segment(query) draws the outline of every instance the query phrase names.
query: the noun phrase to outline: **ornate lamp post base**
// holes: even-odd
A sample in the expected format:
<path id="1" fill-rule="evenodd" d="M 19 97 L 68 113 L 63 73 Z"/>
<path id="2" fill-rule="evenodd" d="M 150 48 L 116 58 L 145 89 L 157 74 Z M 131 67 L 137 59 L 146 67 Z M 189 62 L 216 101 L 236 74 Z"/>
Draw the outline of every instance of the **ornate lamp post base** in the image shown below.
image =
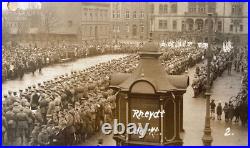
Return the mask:
<path id="1" fill-rule="evenodd" d="M 206 112 L 205 123 L 204 134 L 202 138 L 203 144 L 206 146 L 211 146 L 211 144 L 213 140 L 212 136 L 211 135 L 210 120 L 210 95 L 211 95 L 208 90 L 205 94 L 206 98 Z M 209 87 L 207 84 L 207 88 L 209 91 Z"/>
<path id="2" fill-rule="evenodd" d="M 213 139 L 211 135 L 211 128 L 209 127 L 204 129 L 204 134 L 202 138 L 202 139 L 204 146 L 211 146 Z"/>

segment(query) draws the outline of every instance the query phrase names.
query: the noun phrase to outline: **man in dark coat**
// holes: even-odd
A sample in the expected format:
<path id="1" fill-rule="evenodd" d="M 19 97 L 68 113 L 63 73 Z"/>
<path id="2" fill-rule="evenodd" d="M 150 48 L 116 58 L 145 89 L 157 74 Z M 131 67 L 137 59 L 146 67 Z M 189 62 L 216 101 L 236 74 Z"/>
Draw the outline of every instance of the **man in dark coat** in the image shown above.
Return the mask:
<path id="1" fill-rule="evenodd" d="M 225 116 L 225 122 L 228 122 L 229 118 L 229 108 L 228 103 L 225 103 L 225 105 L 223 109 Z"/>
<path id="2" fill-rule="evenodd" d="M 216 107 L 217 119 L 220 120 L 221 120 L 222 111 L 222 107 L 220 102 L 219 101 L 217 108 Z"/>
<path id="3" fill-rule="evenodd" d="M 211 110 L 211 117 L 214 121 L 215 117 L 215 114 L 214 116 L 215 112 L 215 109 L 216 105 L 213 99 L 210 104 Z"/>
<path id="4" fill-rule="evenodd" d="M 30 104 L 31 106 L 31 110 L 37 110 L 37 108 L 39 104 L 39 97 L 38 93 L 33 91 L 32 95 L 31 96 L 31 100 Z"/>
<path id="5" fill-rule="evenodd" d="M 231 123 L 234 117 L 234 108 L 233 104 L 230 104 L 229 107 L 229 120 Z"/>
<path id="6" fill-rule="evenodd" d="M 7 134 L 7 121 L 4 115 L 2 115 L 2 144 L 6 145 L 7 143 L 6 134 L 7 136 L 6 132 Z"/>
<path id="7" fill-rule="evenodd" d="M 20 107 L 20 112 L 18 112 L 16 116 L 17 116 L 17 127 L 18 131 L 17 129 L 18 134 L 17 138 L 20 137 L 21 139 L 21 145 L 23 145 L 25 143 L 26 139 L 26 134 L 28 133 L 26 133 L 28 129 L 28 115 L 24 112 L 24 108 L 22 107 Z"/>
<path id="8" fill-rule="evenodd" d="M 227 65 L 228 75 L 231 75 L 232 63 L 232 58 L 230 56 L 227 60 Z"/>
<path id="9" fill-rule="evenodd" d="M 69 146 L 73 145 L 74 139 L 75 139 L 74 135 L 75 131 L 74 124 L 74 114 L 73 110 L 69 110 L 66 114 L 67 128 L 67 130 L 66 139 L 64 139 L 68 141 L 68 145 L 71 145 Z M 68 106 L 72 106 L 71 104 Z"/>
<path id="10" fill-rule="evenodd" d="M 48 108 L 48 104 L 49 104 L 48 100 L 43 96 L 40 96 L 40 98 L 38 102 L 39 102 L 40 110 L 41 113 L 43 118 L 44 124 L 46 124 L 47 123 L 46 116 Z"/>
<path id="11" fill-rule="evenodd" d="M 15 141 L 16 133 L 16 117 L 14 112 L 13 111 L 13 106 L 10 106 L 8 111 L 6 113 L 5 118 L 6 116 L 7 126 L 7 133 L 8 145 L 13 145 Z"/>

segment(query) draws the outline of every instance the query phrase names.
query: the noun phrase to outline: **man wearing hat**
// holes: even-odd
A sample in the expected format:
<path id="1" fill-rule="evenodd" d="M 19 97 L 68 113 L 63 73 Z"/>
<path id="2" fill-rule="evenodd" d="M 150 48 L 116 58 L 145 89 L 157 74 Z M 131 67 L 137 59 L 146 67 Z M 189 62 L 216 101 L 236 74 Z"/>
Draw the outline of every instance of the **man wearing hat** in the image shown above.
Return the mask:
<path id="1" fill-rule="evenodd" d="M 13 105 L 13 111 L 15 114 L 16 115 L 20 110 L 21 104 L 19 102 L 15 102 Z"/>
<path id="2" fill-rule="evenodd" d="M 214 121 L 215 117 L 215 109 L 216 105 L 214 101 L 214 99 L 212 99 L 210 104 L 211 112 L 211 117 Z"/>
<path id="3" fill-rule="evenodd" d="M 14 112 L 13 111 L 13 106 L 9 106 L 8 110 L 5 115 L 7 123 L 7 138 L 8 142 L 6 142 L 10 145 L 13 145 L 15 141 L 16 133 L 16 117 Z"/>
<path id="4" fill-rule="evenodd" d="M 74 139 L 75 128 L 74 125 L 74 115 L 73 108 L 72 104 L 69 104 L 69 110 L 70 111 L 66 112 L 66 117 L 67 125 L 68 129 L 67 130 L 66 139 L 68 139 L 68 145 L 73 145 Z"/>
<path id="5" fill-rule="evenodd" d="M 25 103 L 28 102 L 26 98 L 22 96 L 20 102 L 20 104 L 24 107 L 25 107 Z"/>
<path id="6" fill-rule="evenodd" d="M 54 113 L 55 107 L 55 101 L 50 101 L 48 105 L 47 116 L 50 115 L 52 115 Z"/>
<path id="7" fill-rule="evenodd" d="M 19 97 L 21 97 L 23 93 L 23 90 L 21 88 L 19 91 Z"/>
<path id="8" fill-rule="evenodd" d="M 11 96 L 12 95 L 12 91 L 8 90 L 8 95 Z"/>
<path id="9" fill-rule="evenodd" d="M 58 119 L 59 119 L 58 125 L 61 130 L 67 127 L 67 122 L 65 117 L 63 113 L 63 112 L 60 111 L 58 115 Z"/>
<path id="10" fill-rule="evenodd" d="M 16 116 L 17 116 L 17 130 L 18 128 L 17 133 L 18 133 L 17 136 L 18 134 L 17 138 L 21 138 L 21 145 L 23 145 L 26 141 L 26 137 L 27 133 L 26 133 L 28 129 L 28 115 L 24 112 L 24 108 L 22 107 L 20 107 L 20 111 L 18 112 Z"/>
<path id="11" fill-rule="evenodd" d="M 11 105 L 12 104 L 15 102 L 15 97 L 13 96 L 11 91 L 8 91 L 8 94 L 7 101 L 9 101 Z"/>
<path id="12" fill-rule="evenodd" d="M 19 96 L 18 96 L 16 91 L 13 92 L 14 102 L 20 102 L 20 100 Z"/>
<path id="13" fill-rule="evenodd" d="M 24 111 L 27 115 L 28 117 L 28 129 L 26 133 L 27 133 L 26 138 L 28 139 L 32 138 L 30 136 L 34 126 L 34 123 L 35 117 L 30 109 L 30 104 L 27 102 L 25 102 Z"/>
<path id="14" fill-rule="evenodd" d="M 58 115 L 59 111 L 52 114 L 52 120 L 55 125 L 58 125 L 59 123 Z"/>
<path id="15" fill-rule="evenodd" d="M 38 145 L 41 146 L 47 146 L 49 143 L 49 135 L 46 125 L 42 125 L 42 129 L 40 133 L 38 135 Z"/>
<path id="16" fill-rule="evenodd" d="M 5 146 L 7 143 L 7 121 L 5 115 L 2 114 L 2 142 Z"/>
<path id="17" fill-rule="evenodd" d="M 31 101 L 31 110 L 36 110 L 39 104 L 38 100 L 39 102 L 39 96 L 37 92 L 32 90 L 31 99 L 30 103 Z"/>
<path id="18" fill-rule="evenodd" d="M 40 110 L 43 118 L 44 123 L 46 124 L 47 120 L 46 121 L 46 116 L 48 107 L 48 103 L 49 103 L 47 99 L 45 98 L 46 97 L 41 95 L 39 101 Z"/>
<path id="19" fill-rule="evenodd" d="M 75 103 L 74 116 L 74 124 L 76 131 L 75 135 L 76 133 L 76 143 L 79 143 L 81 138 L 81 123 L 80 110 L 80 106 L 79 102 L 77 102 Z"/>
<path id="20" fill-rule="evenodd" d="M 38 144 L 38 136 L 39 134 L 41 129 L 40 124 L 36 123 L 34 128 L 31 133 L 31 138 L 30 145 L 35 146 L 39 145 Z"/>
<path id="21" fill-rule="evenodd" d="M 217 119 L 220 120 L 221 120 L 221 116 L 223 111 L 222 109 L 221 100 L 218 104 L 217 108 L 216 106 Z"/>

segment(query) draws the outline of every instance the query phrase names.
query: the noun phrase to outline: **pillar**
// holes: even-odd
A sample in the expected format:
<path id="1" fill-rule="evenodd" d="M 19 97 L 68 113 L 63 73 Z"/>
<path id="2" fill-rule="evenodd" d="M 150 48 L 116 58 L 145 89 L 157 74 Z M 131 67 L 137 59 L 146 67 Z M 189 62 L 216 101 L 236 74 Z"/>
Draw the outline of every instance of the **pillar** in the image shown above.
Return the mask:
<path id="1" fill-rule="evenodd" d="M 180 96 L 179 95 L 175 95 L 177 96 L 173 96 L 175 97 L 176 109 L 176 135 L 175 139 L 177 140 L 181 140 L 180 135 L 180 110 L 181 112 L 180 107 L 181 107 L 180 104 Z"/>
<path id="2" fill-rule="evenodd" d="M 180 128 L 181 132 L 185 132 L 184 128 L 183 127 L 183 96 L 184 95 L 180 96 Z"/>

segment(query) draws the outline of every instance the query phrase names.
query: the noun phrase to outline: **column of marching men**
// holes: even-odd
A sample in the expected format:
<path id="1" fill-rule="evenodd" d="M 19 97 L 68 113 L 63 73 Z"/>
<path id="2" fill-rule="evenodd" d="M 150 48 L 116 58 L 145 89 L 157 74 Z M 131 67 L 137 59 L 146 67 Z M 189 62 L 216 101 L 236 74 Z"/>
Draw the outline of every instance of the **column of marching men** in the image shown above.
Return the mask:
<path id="1" fill-rule="evenodd" d="M 213 54 L 213 58 L 211 62 L 211 71 L 210 76 L 211 80 L 210 85 L 211 87 L 213 85 L 213 81 L 218 77 L 222 76 L 222 75 L 225 70 L 230 77 L 233 68 L 236 72 L 242 72 L 242 80 L 241 82 L 242 86 L 239 92 L 236 97 L 230 97 L 228 102 L 225 102 L 224 107 L 219 101 L 216 105 L 215 99 L 212 99 L 210 104 L 211 112 L 211 119 L 215 120 L 215 115 L 217 115 L 217 120 L 222 120 L 222 113 L 224 113 L 224 118 L 226 123 L 233 123 L 231 122 L 239 123 L 240 120 L 242 126 L 246 126 L 248 115 L 248 103 L 247 94 L 248 90 L 247 75 L 248 75 L 247 68 L 247 47 L 235 47 L 230 50 L 223 46 L 223 50 L 220 48 L 215 49 Z M 198 96 L 205 93 L 206 89 L 207 77 L 207 69 L 206 65 L 201 66 L 197 67 L 194 75 L 194 79 L 192 85 L 194 92 L 194 97 Z"/>
<path id="2" fill-rule="evenodd" d="M 110 74 L 116 72 L 123 72 L 130 73 L 135 69 L 138 64 L 139 57 L 136 55 L 129 55 L 129 56 L 108 62 L 99 64 L 85 70 L 74 72 L 56 77 L 55 79 L 41 83 L 36 86 L 31 86 L 24 90 L 20 90 L 20 92 L 11 92 L 10 90 L 8 95 L 4 95 L 3 104 L 3 131 L 2 135 L 4 144 L 9 145 L 22 145 L 26 144 L 33 145 L 74 145 L 83 142 L 100 130 L 101 123 L 106 122 L 111 122 L 114 116 L 115 104 L 115 95 L 112 90 L 108 89 Z M 164 53 L 161 58 L 162 63 L 167 73 L 172 74 L 180 74 L 188 68 L 201 60 L 204 52 L 203 50 L 193 47 L 184 47 L 176 49 L 171 49 L 171 52 L 164 50 Z"/>
<path id="3" fill-rule="evenodd" d="M 210 76 L 211 80 L 210 85 L 212 86 L 214 80 L 219 76 L 221 76 L 224 71 L 228 67 L 229 63 L 230 60 L 231 62 L 232 56 L 232 52 L 225 52 L 219 48 L 215 48 L 217 49 L 213 50 L 213 54 L 211 64 Z M 205 65 L 199 66 L 196 67 L 196 70 L 194 75 L 194 79 L 192 85 L 192 87 L 194 91 L 194 97 L 196 97 L 202 93 L 205 93 L 207 80 L 207 70 L 206 63 Z"/>

